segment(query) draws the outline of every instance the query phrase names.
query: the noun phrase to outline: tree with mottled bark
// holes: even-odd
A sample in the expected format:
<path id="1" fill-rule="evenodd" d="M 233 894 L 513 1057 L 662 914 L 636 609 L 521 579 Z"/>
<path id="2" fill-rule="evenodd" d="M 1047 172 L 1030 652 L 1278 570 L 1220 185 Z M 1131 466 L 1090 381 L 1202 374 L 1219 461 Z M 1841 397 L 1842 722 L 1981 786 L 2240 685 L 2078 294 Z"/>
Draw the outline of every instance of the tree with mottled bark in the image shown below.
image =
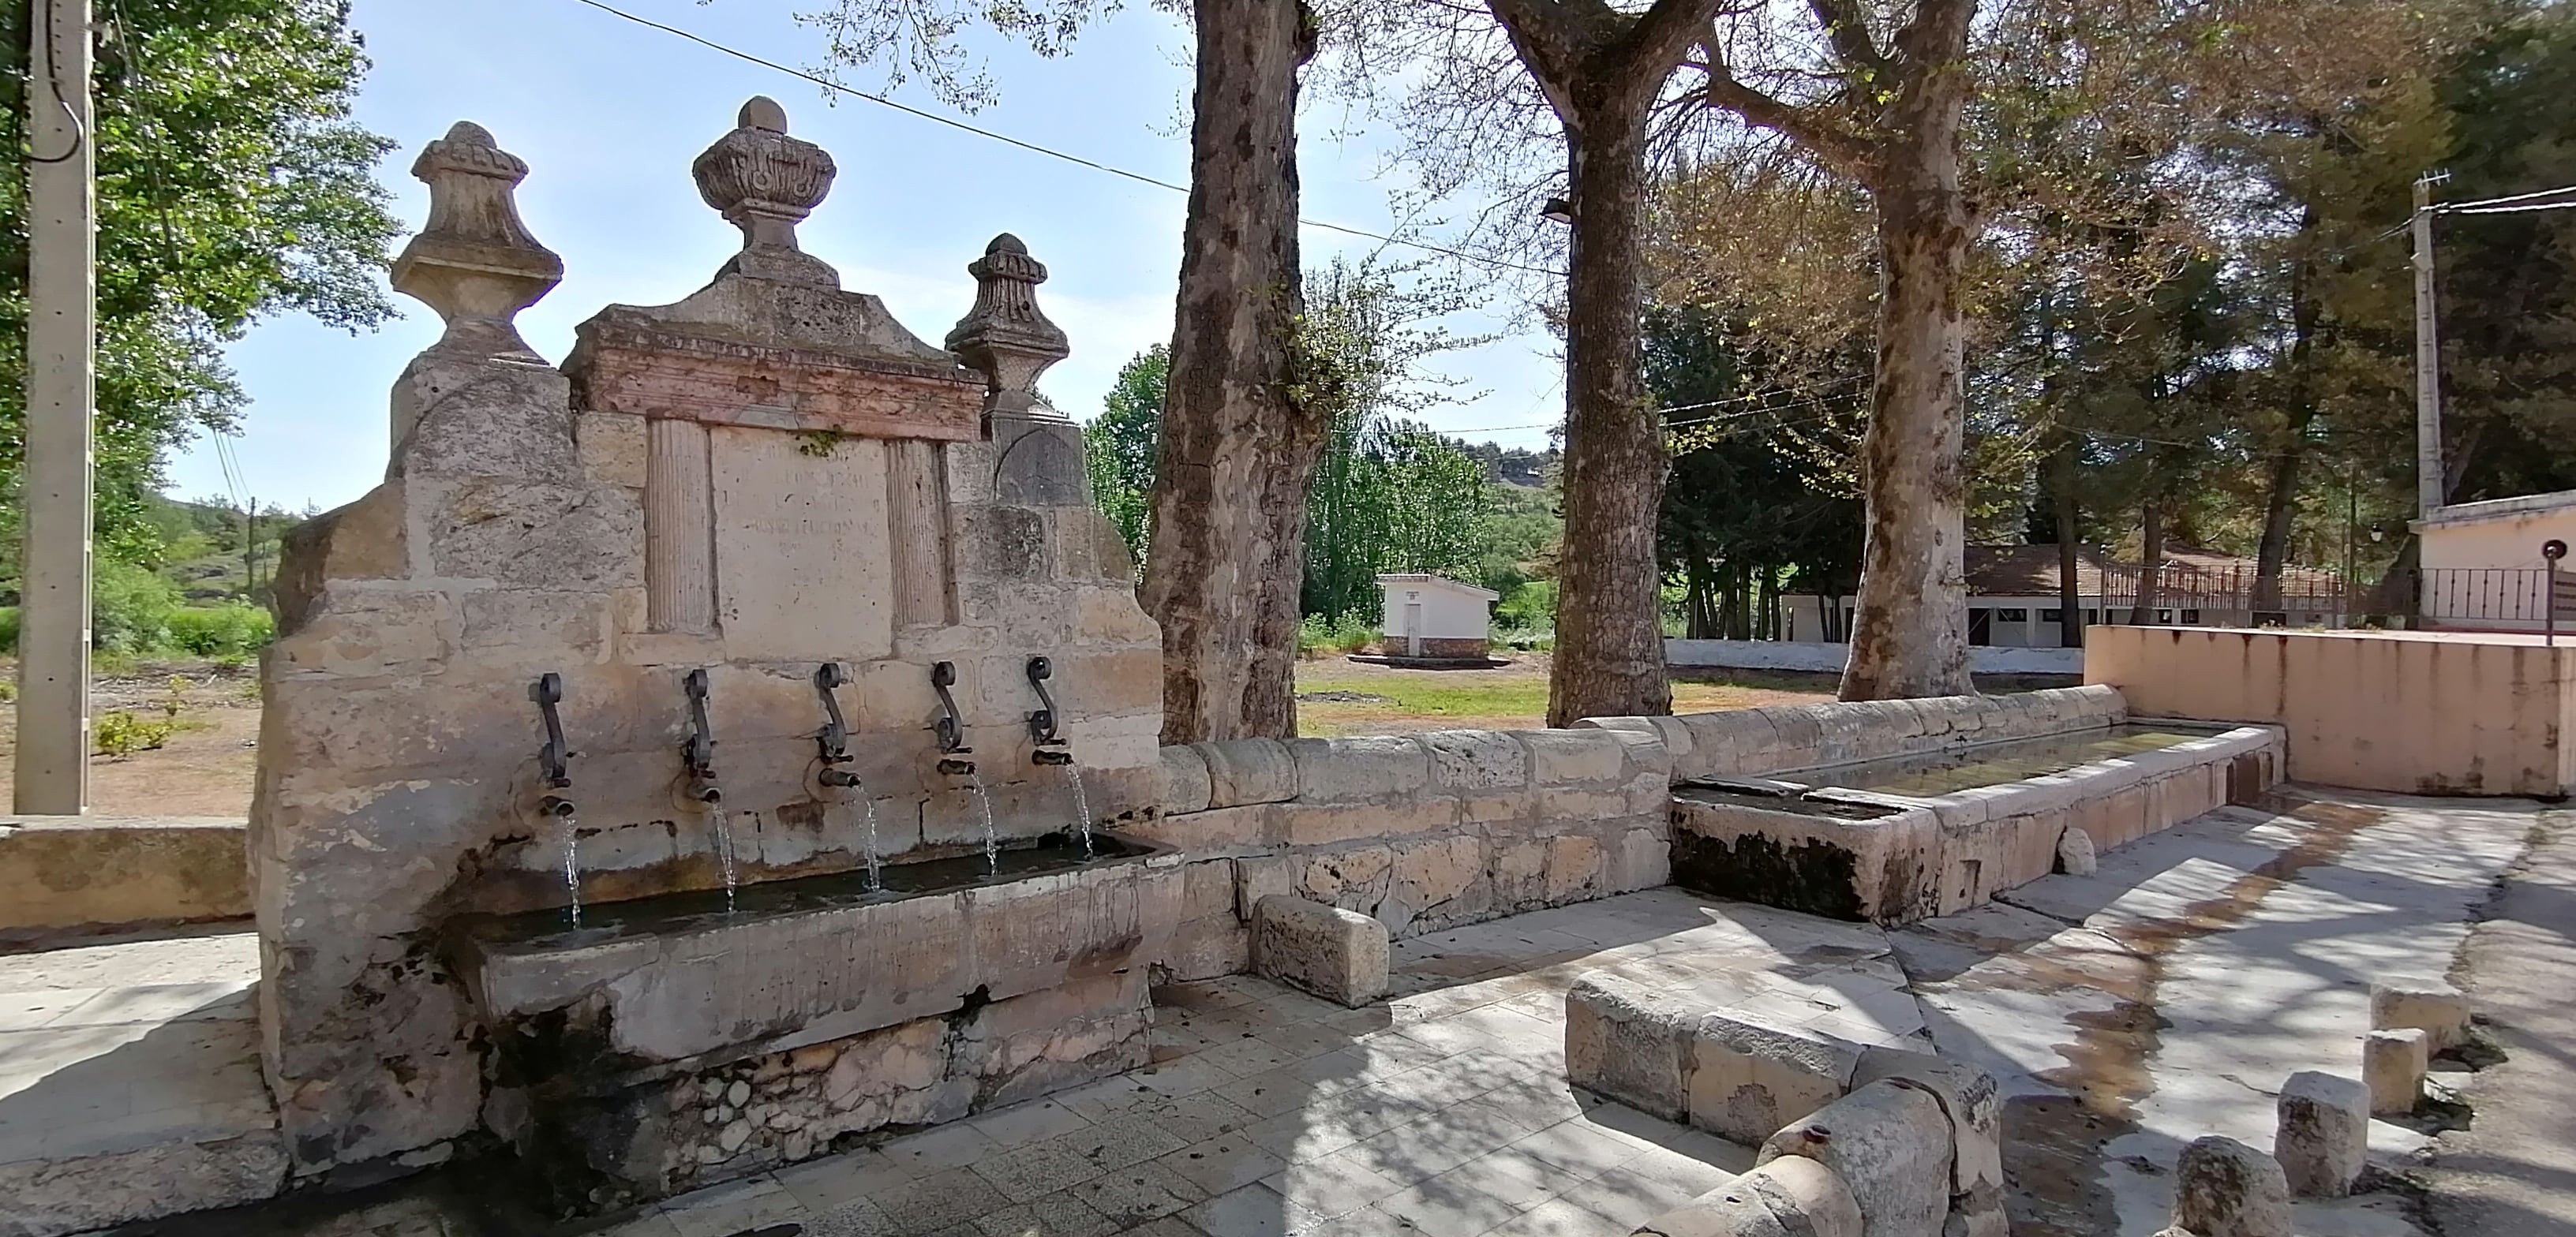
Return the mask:
<path id="1" fill-rule="evenodd" d="M 1705 35 L 1697 67 L 1705 76 L 1705 103 L 1788 138 L 1863 186 L 1877 207 L 1881 291 L 1870 425 L 1861 448 L 1867 528 L 1856 618 L 1840 695 L 1852 700 L 1955 694 L 1973 690 L 1968 671 L 1963 554 L 1966 483 L 1962 468 L 1964 319 L 1960 300 L 1974 222 L 1961 177 L 1961 126 L 1973 84 L 1966 56 L 1977 0 L 1917 0 L 1910 16 L 1882 41 L 1865 6 L 1850 0 L 1809 0 L 1810 38 L 1829 58 L 1829 89 L 1801 100 L 1762 78 L 1813 80 L 1803 67 L 1784 62 L 1755 67 L 1751 49 L 1781 41 L 1769 5 Z"/>
<path id="2" fill-rule="evenodd" d="M 1564 465 L 1566 554 L 1561 571 L 1547 723 L 1560 727 L 1586 716 L 1670 713 L 1671 700 L 1660 626 L 1662 572 L 1657 557 L 1657 518 L 1668 468 L 1659 414 L 1647 397 L 1640 373 L 1643 250 L 1649 121 L 1668 79 L 1717 11 L 1717 0 L 1660 0 L 1641 13 L 1624 13 L 1599 0 L 1488 0 L 1520 61 L 1544 94 L 1564 133 L 1572 218 L 1564 323 L 1567 348 L 1567 415 Z"/>
<path id="3" fill-rule="evenodd" d="M 1188 7 L 1195 42 L 1191 173 L 1174 328 L 1140 600 L 1161 625 L 1164 648 L 1164 743 L 1295 734 L 1293 682 L 1308 484 L 1330 428 L 1330 416 L 1304 408 L 1296 397 L 1301 311 L 1295 125 L 1299 71 L 1317 52 L 1318 20 L 1303 0 L 1192 0 Z M 917 75 L 947 102 L 968 108 L 993 98 L 992 82 L 959 51 L 953 36 L 968 24 L 984 23 L 1048 55 L 1064 52 L 1083 25 L 1115 5 L 1087 0 L 1045 0 L 1039 4 L 981 5 L 962 0 L 841 0 L 806 20 L 824 29 L 835 61 L 878 64 L 895 83 Z"/>

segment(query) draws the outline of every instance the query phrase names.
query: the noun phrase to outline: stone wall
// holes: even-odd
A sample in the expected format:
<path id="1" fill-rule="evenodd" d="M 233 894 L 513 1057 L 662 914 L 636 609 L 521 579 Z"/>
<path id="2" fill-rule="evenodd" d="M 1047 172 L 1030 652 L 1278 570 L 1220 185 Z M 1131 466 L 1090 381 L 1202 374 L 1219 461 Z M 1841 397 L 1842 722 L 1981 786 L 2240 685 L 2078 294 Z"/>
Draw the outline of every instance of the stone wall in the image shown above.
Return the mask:
<path id="1" fill-rule="evenodd" d="M 246 916 L 251 912 L 241 820 L 232 818 L 0 817 L 0 934 L 69 928 L 228 919 Z"/>
<path id="2" fill-rule="evenodd" d="M 1246 971 L 1251 905 L 1265 894 L 1287 894 L 1373 915 L 1397 937 L 1418 935 L 1511 913 L 1666 884 L 1670 764 L 1657 735 L 1610 729 L 1510 731 L 1452 731 L 1415 736 L 1218 742 L 1162 749 L 1163 789 L 1159 814 L 1121 826 L 1128 833 L 1178 848 L 1190 856 L 1194 893 L 1166 966 L 1176 978 Z"/>
<path id="3" fill-rule="evenodd" d="M 1656 738 L 1668 750 L 1673 779 L 1756 775 L 2114 725 L 2128 717 L 2128 707 L 2119 689 L 2096 685 L 2006 694 L 1782 706 L 1666 717 L 1587 718 L 1575 725 Z"/>
<path id="4" fill-rule="evenodd" d="M 1159 635 L 1135 603 L 1124 548 L 1087 501 L 1078 429 L 1036 401 L 1031 382 L 1066 346 L 1030 296 L 1046 271 L 1006 236 L 973 265 L 978 300 L 942 350 L 925 343 L 795 245 L 793 226 L 830 186 L 830 157 L 786 135 L 776 105 L 757 100 L 696 166 L 702 194 L 744 232 L 745 248 L 704 288 L 672 306 L 610 308 L 585 325 L 563 371 L 531 352 L 509 320 L 559 279 L 562 265 L 520 225 L 510 193 L 527 169 L 471 124 L 430 145 L 413 170 L 431 186 L 430 222 L 394 266 L 395 287 L 437 307 L 449 328 L 395 383 L 388 477 L 366 496 L 290 532 L 277 585 L 281 635 L 263 659 L 264 714 L 249 848 L 265 975 L 260 990 L 268 1069 L 299 1174 L 412 1153 L 477 1126 L 488 1062 L 478 1018 L 457 979 L 447 927 L 468 913 L 548 912 L 566 905 L 565 853 L 574 838 L 583 899 L 594 903 L 712 888 L 725 880 L 718 819 L 690 793 L 683 675 L 701 669 L 736 877 L 745 882 L 859 869 L 870 846 L 889 859 L 980 851 L 985 822 L 966 777 L 939 772 L 933 663 L 954 663 L 958 717 L 1003 841 L 1070 829 L 1077 800 L 1066 770 L 1032 761 L 1030 656 L 1050 656 L 1058 711 L 1097 816 L 1132 814 L 1155 798 Z M 847 761 L 825 761 L 819 665 L 846 667 Z M 535 681 L 559 674 L 568 784 L 550 784 Z M 577 804 L 577 818 L 544 811 L 549 793 Z M 856 774 L 857 790 L 827 784 L 826 770 Z"/>

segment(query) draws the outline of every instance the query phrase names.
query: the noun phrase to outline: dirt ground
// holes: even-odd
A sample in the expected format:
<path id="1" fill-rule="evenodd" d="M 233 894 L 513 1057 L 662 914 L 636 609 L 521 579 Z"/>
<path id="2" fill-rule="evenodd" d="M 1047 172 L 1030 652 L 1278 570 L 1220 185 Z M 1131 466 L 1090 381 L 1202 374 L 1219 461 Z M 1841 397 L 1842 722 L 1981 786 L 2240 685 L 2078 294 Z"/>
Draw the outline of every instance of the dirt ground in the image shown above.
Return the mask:
<path id="1" fill-rule="evenodd" d="M 201 663 L 138 667 L 129 674 L 99 679 L 94 686 L 92 720 L 122 710 L 152 721 L 172 720 L 173 676 L 186 680 L 177 692 L 177 726 L 161 747 L 122 757 L 91 755 L 92 811 L 98 815 L 246 816 L 250 804 L 260 712 L 253 667 L 227 668 Z M 0 707 L 0 805 L 13 793 L 17 722 L 14 707 Z M 14 683 L 14 664 L 0 671 Z"/>

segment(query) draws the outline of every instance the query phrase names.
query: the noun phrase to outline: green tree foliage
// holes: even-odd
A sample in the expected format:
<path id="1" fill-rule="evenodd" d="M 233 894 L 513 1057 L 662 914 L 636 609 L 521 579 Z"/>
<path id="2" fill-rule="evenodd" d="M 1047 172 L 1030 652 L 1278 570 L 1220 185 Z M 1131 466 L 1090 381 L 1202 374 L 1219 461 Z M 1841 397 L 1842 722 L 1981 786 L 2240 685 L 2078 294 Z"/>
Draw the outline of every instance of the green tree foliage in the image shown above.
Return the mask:
<path id="1" fill-rule="evenodd" d="M 160 542 L 147 509 L 167 451 L 199 432 L 222 432 L 245 405 L 219 350 L 261 318 L 296 311 L 354 331 L 378 325 L 392 313 L 377 278 L 397 228 L 371 168 L 391 144 L 350 121 L 350 108 L 367 62 L 342 0 L 102 0 L 94 132 L 99 217 L 98 526 L 102 554 L 144 563 L 157 561 Z M 0 507 L 11 515 L 5 553 L 15 558 L 14 502 L 22 461 L 26 285 L 25 164 L 14 156 L 0 174 L 0 402 Z M 28 4 L 0 12 L 0 79 L 13 151 L 26 145 Z"/>
<path id="2" fill-rule="evenodd" d="M 1334 617 L 1375 613 L 1382 599 L 1374 577 L 1389 572 L 1471 575 L 1484 553 L 1488 493 L 1483 466 L 1419 424 L 1357 412 L 1338 426 L 1316 478 L 1310 513 L 1303 605 L 1307 614 Z"/>
<path id="3" fill-rule="evenodd" d="M 1170 361 L 1169 346 L 1156 343 L 1123 365 L 1104 401 L 1103 412 L 1084 428 L 1087 470 L 1095 504 L 1117 529 L 1140 567 L 1146 558 L 1150 527 L 1150 497 L 1160 449 L 1159 428 Z"/>
<path id="4" fill-rule="evenodd" d="M 1676 454 L 1659 519 L 1659 547 L 1667 569 L 1683 577 L 1685 637 L 1743 639 L 1776 635 L 1784 590 L 1841 596 L 1855 587 L 1860 563 L 1862 502 L 1851 478 L 1841 475 L 1841 451 L 1818 445 L 1847 441 L 1857 402 L 1847 383 L 1830 397 L 1803 396 L 1781 384 L 1778 368 L 1751 343 L 1752 333 L 1700 309 L 1656 308 L 1646 315 L 1645 370 L 1650 389 L 1666 408 Z"/>

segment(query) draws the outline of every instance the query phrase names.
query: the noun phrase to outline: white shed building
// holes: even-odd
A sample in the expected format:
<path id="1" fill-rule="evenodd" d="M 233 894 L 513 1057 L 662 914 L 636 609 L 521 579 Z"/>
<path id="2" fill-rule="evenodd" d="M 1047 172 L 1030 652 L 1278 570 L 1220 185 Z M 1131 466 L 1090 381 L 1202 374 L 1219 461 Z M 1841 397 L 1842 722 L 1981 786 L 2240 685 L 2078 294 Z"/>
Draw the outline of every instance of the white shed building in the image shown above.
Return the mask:
<path id="1" fill-rule="evenodd" d="M 1430 574 L 1386 574 L 1375 577 L 1385 596 L 1382 629 L 1385 651 L 1389 656 L 1446 659 L 1483 658 L 1489 654 L 1490 606 L 1500 597 L 1496 592 Z"/>

